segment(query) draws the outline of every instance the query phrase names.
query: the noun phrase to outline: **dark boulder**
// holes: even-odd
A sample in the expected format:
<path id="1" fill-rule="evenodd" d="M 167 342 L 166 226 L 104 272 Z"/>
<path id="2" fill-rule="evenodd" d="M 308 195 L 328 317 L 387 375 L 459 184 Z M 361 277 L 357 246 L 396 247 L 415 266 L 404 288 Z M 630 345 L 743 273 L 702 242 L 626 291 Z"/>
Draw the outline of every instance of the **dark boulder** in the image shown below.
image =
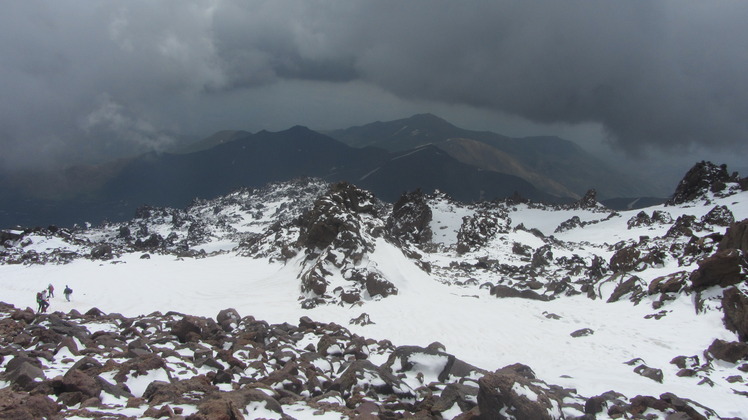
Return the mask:
<path id="1" fill-rule="evenodd" d="M 609 268 L 615 272 L 624 272 L 633 271 L 639 265 L 641 252 L 636 245 L 631 245 L 620 249 L 614 253 L 609 262 Z"/>
<path id="2" fill-rule="evenodd" d="M 398 289 L 389 281 L 380 274 L 375 272 L 369 272 L 366 277 L 366 281 L 365 285 L 370 297 L 378 296 L 385 297 L 398 294 Z"/>
<path id="3" fill-rule="evenodd" d="M 665 236 L 669 238 L 686 237 L 690 237 L 694 235 L 694 231 L 701 231 L 703 228 L 700 223 L 696 221 L 696 217 L 692 215 L 680 215 L 666 233 Z"/>
<path id="4" fill-rule="evenodd" d="M 14 384 L 25 390 L 30 390 L 38 382 L 46 379 L 42 366 L 38 359 L 21 354 L 16 356 L 7 363 L 5 371 L 2 376 L 4 380 Z"/>
<path id="5" fill-rule="evenodd" d="M 533 253 L 531 261 L 531 268 L 536 269 L 549 265 L 553 260 L 553 254 L 550 245 L 545 245 L 540 247 Z"/>
<path id="6" fill-rule="evenodd" d="M 648 378 L 660 383 L 662 383 L 664 379 L 663 371 L 661 369 L 649 367 L 643 364 L 641 364 L 634 369 L 634 372 L 640 375 Z"/>
<path id="7" fill-rule="evenodd" d="M 143 398 L 152 405 L 165 404 L 163 403 L 195 404 L 205 396 L 218 390 L 218 388 L 212 384 L 210 379 L 204 375 L 198 375 L 188 379 L 175 381 L 170 383 L 162 381 L 154 381 L 149 384 L 143 394 Z"/>
<path id="8" fill-rule="evenodd" d="M 133 249 L 140 251 L 152 251 L 163 248 L 166 243 L 163 237 L 160 234 L 154 233 L 144 240 L 139 238 L 133 244 Z"/>
<path id="9" fill-rule="evenodd" d="M 102 392 L 109 394 L 117 398 L 121 398 L 128 399 L 134 396 L 126 389 L 124 387 L 117 384 L 113 384 L 107 381 L 99 376 L 94 376 L 94 378 L 100 387 Z"/>
<path id="10" fill-rule="evenodd" d="M 476 401 L 479 390 L 479 388 L 477 387 L 459 383 L 449 383 L 442 391 L 438 399 L 435 400 L 431 410 L 432 411 L 440 413 L 451 409 L 456 403 L 460 411 L 464 413 L 476 407 L 477 406 Z"/>
<path id="11" fill-rule="evenodd" d="M 241 317 L 237 310 L 233 308 L 229 308 L 220 311 L 216 317 L 216 321 L 221 327 L 224 331 L 229 332 L 236 328 L 241 320 Z"/>
<path id="12" fill-rule="evenodd" d="M 118 367 L 118 372 L 114 376 L 115 381 L 119 383 L 126 382 L 130 376 L 139 376 L 148 374 L 149 371 L 166 368 L 166 362 L 158 354 L 152 353 L 147 353 L 133 356 Z"/>
<path id="13" fill-rule="evenodd" d="M 370 390 L 379 394 L 390 395 L 397 395 L 401 397 L 412 397 L 415 395 L 412 389 L 386 369 L 378 367 L 368 360 L 354 360 L 346 369 L 331 385 L 329 390 L 337 391 L 346 396 L 350 396 L 358 391 L 367 394 Z"/>
<path id="14" fill-rule="evenodd" d="M 508 286 L 504 285 L 496 285 L 490 288 L 490 294 L 499 298 L 521 298 L 534 300 L 547 301 L 551 299 L 548 296 L 542 295 L 532 290 L 524 289 L 526 290 L 518 290 Z"/>
<path id="15" fill-rule="evenodd" d="M 722 251 L 730 249 L 734 249 L 741 250 L 744 254 L 748 254 L 748 218 L 741 221 L 730 226 L 719 244 L 718 250 Z"/>
<path id="16" fill-rule="evenodd" d="M 143 414 L 144 417 L 154 418 L 158 419 L 159 418 L 173 418 L 175 415 L 174 411 L 169 405 L 165 405 L 159 408 L 152 406 L 145 410 Z"/>
<path id="17" fill-rule="evenodd" d="M 62 418 L 59 414 L 62 406 L 52 400 L 49 396 L 40 394 L 31 395 L 24 392 L 17 392 L 8 387 L 0 389 L 0 418 L 5 419 L 17 419 L 21 420 L 32 419 L 53 419 Z"/>
<path id="18" fill-rule="evenodd" d="M 240 389 L 228 392 L 216 392 L 208 395 L 198 404 L 198 413 L 208 419 L 217 419 L 236 420 L 246 418 L 242 414 L 245 408 L 254 402 L 265 409 L 283 416 L 283 411 L 282 407 L 278 401 L 261 390 L 249 387 L 245 387 Z M 251 411 L 248 418 L 253 418 Z"/>
<path id="19" fill-rule="evenodd" d="M 630 295 L 630 300 L 633 302 L 638 302 L 644 296 L 643 283 L 639 277 L 635 276 L 632 276 L 628 279 L 618 284 L 607 301 L 609 303 L 616 302 L 626 295 Z"/>
<path id="20" fill-rule="evenodd" d="M 648 287 L 647 293 L 650 295 L 661 293 L 677 293 L 685 287 L 685 281 L 688 277 L 688 273 L 684 271 L 677 272 L 664 276 L 658 277 L 651 281 Z"/>
<path id="21" fill-rule="evenodd" d="M 671 214 L 667 212 L 660 210 L 654 210 L 651 219 L 653 223 L 664 224 L 668 224 L 673 223 L 673 220 Z"/>
<path id="22" fill-rule="evenodd" d="M 636 227 L 647 226 L 652 226 L 652 219 L 645 211 L 641 211 L 627 221 L 627 226 L 629 230 Z"/>
<path id="23" fill-rule="evenodd" d="M 82 400 L 93 397 L 99 397 L 99 395 L 102 390 L 102 386 L 96 378 L 89 375 L 78 369 L 71 369 L 63 376 L 62 383 L 63 392 L 76 393 L 80 393 Z"/>
<path id="24" fill-rule="evenodd" d="M 322 296 L 326 293 L 329 282 L 324 277 L 333 274 L 324 269 L 321 263 L 317 263 L 310 269 L 301 276 L 301 291 L 305 293 L 313 293 L 318 296 Z"/>
<path id="25" fill-rule="evenodd" d="M 78 360 L 69 370 L 80 370 L 87 374 L 92 375 L 96 375 L 102 371 L 103 365 L 95 359 L 91 357 L 87 356 Z"/>
<path id="26" fill-rule="evenodd" d="M 720 251 L 709 257 L 698 262 L 698 268 L 691 274 L 690 279 L 694 289 L 702 290 L 712 286 L 716 286 L 727 287 L 738 283 L 743 280 L 745 276 L 742 272 L 741 267 L 745 264 L 745 260 L 739 251 L 733 249 L 729 249 L 724 251 Z"/>
<path id="27" fill-rule="evenodd" d="M 387 237 L 400 244 L 410 243 L 418 245 L 426 244 L 432 240 L 433 233 L 430 227 L 430 223 L 432 219 L 432 212 L 426 200 L 426 196 L 419 190 L 403 194 L 398 201 L 394 204 L 392 212 L 386 222 Z"/>
<path id="28" fill-rule="evenodd" d="M 351 324 L 365 326 L 363 325 L 368 325 L 375 324 L 372 320 L 371 322 L 370 316 L 366 313 L 362 313 L 357 317 L 350 320 L 349 323 Z"/>
<path id="29" fill-rule="evenodd" d="M 700 363 L 699 359 L 700 358 L 696 355 L 688 357 L 689 356 L 678 356 L 672 359 L 670 363 L 675 365 L 681 369 L 694 368 L 698 367 Z"/>
<path id="30" fill-rule="evenodd" d="M 171 333 L 176 336 L 180 342 L 185 343 L 189 341 L 199 341 L 201 334 L 201 329 L 199 323 L 192 317 L 187 316 L 178 321 L 172 326 Z"/>
<path id="31" fill-rule="evenodd" d="M 89 256 L 93 259 L 107 260 L 113 258 L 113 249 L 111 245 L 104 243 L 105 244 L 100 244 L 96 246 L 92 249 Z"/>
<path id="32" fill-rule="evenodd" d="M 713 208 L 706 214 L 701 218 L 701 224 L 709 224 L 717 226 L 721 226 L 726 227 L 732 225 L 735 221 L 733 213 L 724 205 L 718 205 Z"/>
<path id="33" fill-rule="evenodd" d="M 595 331 L 589 328 L 583 328 L 570 333 L 570 336 L 575 338 L 593 335 Z"/>
<path id="34" fill-rule="evenodd" d="M 501 369 L 493 373 L 487 374 L 478 380 L 479 390 L 477 399 L 480 412 L 480 419 L 535 419 L 540 420 L 557 418 L 561 417 L 560 409 L 562 401 L 549 393 L 535 381 L 531 369 L 523 365 L 513 365 Z"/>
<path id="35" fill-rule="evenodd" d="M 382 367 L 390 370 L 396 374 L 406 373 L 419 375 L 426 377 L 430 374 L 436 373 L 436 377 L 431 379 L 435 381 L 444 382 L 451 376 L 456 377 L 464 377 L 473 372 L 480 371 L 479 369 L 457 359 L 452 355 L 444 352 L 436 348 L 424 348 L 416 346 L 400 346 L 395 349 Z M 426 365 L 422 364 L 423 359 L 430 362 Z"/>
<path id="36" fill-rule="evenodd" d="M 736 363 L 741 360 L 748 360 L 748 344 L 739 342 L 729 342 L 719 339 L 715 339 L 714 341 L 707 350 L 708 354 L 717 359 L 727 361 L 731 363 Z"/>
<path id="37" fill-rule="evenodd" d="M 731 287 L 724 292 L 722 300 L 722 306 L 724 314 L 723 320 L 726 328 L 738 334 L 739 340 L 743 342 L 748 342 L 748 297 L 736 287 Z"/>

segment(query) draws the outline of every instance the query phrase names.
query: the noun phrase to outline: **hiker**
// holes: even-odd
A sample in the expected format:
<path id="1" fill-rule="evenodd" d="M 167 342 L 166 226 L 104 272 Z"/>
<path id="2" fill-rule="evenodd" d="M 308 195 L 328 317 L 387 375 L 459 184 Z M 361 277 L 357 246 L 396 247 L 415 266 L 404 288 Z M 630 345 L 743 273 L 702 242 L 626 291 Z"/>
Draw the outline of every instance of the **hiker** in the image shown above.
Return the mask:
<path id="1" fill-rule="evenodd" d="M 39 306 L 38 308 L 38 312 L 43 313 L 41 312 L 46 312 L 47 308 L 48 308 L 49 304 L 46 299 L 46 295 L 45 291 L 42 291 L 37 293 L 36 299 Z"/>
<path id="2" fill-rule="evenodd" d="M 47 290 L 48 290 L 49 298 L 54 298 L 54 288 L 52 284 L 50 283 Z"/>
<path id="3" fill-rule="evenodd" d="M 63 294 L 64 292 L 65 297 L 68 302 L 70 301 L 70 294 L 72 294 L 73 290 L 67 285 L 66 284 Z"/>

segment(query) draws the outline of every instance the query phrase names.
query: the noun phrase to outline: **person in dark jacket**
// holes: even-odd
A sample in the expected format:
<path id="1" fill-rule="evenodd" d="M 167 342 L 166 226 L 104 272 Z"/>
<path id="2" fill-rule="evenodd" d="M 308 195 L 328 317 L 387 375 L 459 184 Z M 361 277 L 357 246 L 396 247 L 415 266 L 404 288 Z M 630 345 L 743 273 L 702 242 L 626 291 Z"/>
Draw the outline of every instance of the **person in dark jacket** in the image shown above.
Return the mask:
<path id="1" fill-rule="evenodd" d="M 64 293 L 65 297 L 69 303 L 70 300 L 70 295 L 72 294 L 73 290 L 67 285 L 66 285 L 63 293 Z"/>
<path id="2" fill-rule="evenodd" d="M 47 300 L 45 291 L 42 291 L 37 293 L 36 299 L 38 304 L 38 312 L 41 313 L 46 312 L 46 311 L 49 306 L 49 304 Z"/>

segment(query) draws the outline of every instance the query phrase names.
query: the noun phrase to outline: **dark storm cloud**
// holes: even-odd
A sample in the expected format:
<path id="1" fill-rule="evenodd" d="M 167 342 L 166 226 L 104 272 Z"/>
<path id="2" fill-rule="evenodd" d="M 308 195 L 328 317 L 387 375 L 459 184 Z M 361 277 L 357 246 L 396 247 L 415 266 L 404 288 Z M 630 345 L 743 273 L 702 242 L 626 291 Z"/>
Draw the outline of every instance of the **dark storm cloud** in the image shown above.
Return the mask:
<path id="1" fill-rule="evenodd" d="M 345 114 L 366 84 L 396 95 L 403 103 L 464 105 L 547 124 L 601 123 L 612 142 L 633 153 L 650 148 L 727 147 L 743 144 L 748 136 L 748 24 L 748 2 L 648 1 L 605 2 L 575 1 L 314 1 L 213 1 L 207 0 L 151 2 L 134 0 L 115 2 L 16 2 L 4 4 L 0 20 L 0 131 L 5 165 L 93 158 L 116 153 L 165 148 L 175 140 L 171 134 L 199 129 L 260 128 L 268 113 L 291 126 L 303 119 L 298 109 L 328 107 L 331 114 Z M 383 103 L 360 96 L 360 102 L 372 101 L 370 110 L 358 104 L 359 122 L 380 119 Z M 285 87 L 273 102 L 293 104 L 259 112 L 267 104 L 268 86 L 298 86 L 298 92 Z M 319 97 L 320 88 L 336 92 L 326 104 Z"/>

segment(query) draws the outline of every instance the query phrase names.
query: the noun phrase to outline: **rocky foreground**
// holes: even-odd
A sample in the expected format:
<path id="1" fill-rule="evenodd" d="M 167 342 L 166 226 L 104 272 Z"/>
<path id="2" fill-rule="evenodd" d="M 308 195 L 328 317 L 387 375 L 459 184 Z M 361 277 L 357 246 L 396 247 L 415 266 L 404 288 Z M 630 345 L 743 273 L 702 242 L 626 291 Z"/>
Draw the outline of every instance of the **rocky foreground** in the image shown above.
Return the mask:
<path id="1" fill-rule="evenodd" d="M 665 207 L 620 213 L 597 204 L 593 191 L 572 206 L 550 206 L 513 198 L 499 202 L 463 204 L 441 194 L 407 193 L 394 206 L 377 200 L 371 193 L 346 183 L 330 185 L 318 180 L 299 180 L 194 203 L 187 210 L 143 207 L 131 221 L 97 227 L 15 229 L 0 232 L 0 264 L 7 268 L 64 265 L 85 261 L 94 265 L 123 264 L 123 255 L 137 260 L 168 256 L 176 262 L 227 255 L 271 263 L 282 262 L 292 271 L 299 305 L 306 311 L 331 306 L 357 309 L 351 324 L 370 324 L 365 305 L 400 294 L 396 278 L 388 277 L 379 249 L 395 249 L 418 271 L 462 294 L 482 299 L 529 299 L 546 302 L 578 297 L 615 304 L 651 306 L 653 321 L 672 316 L 675 304 L 687 302 L 696 314 L 720 314 L 722 340 L 707 332 L 709 346 L 687 354 L 673 347 L 660 365 L 646 364 L 646 350 L 629 360 L 611 360 L 639 380 L 677 388 L 722 390 L 748 403 L 748 225 L 744 203 L 748 179 L 728 174 L 725 167 L 702 162 L 688 172 Z M 697 419 L 722 418 L 704 401 L 682 398 L 669 391 L 656 395 L 624 395 L 614 389 L 599 395 L 584 395 L 536 377 L 531 366 L 513 364 L 492 372 L 459 360 L 438 342 L 422 348 L 365 338 L 340 325 L 301 318 L 296 325 L 272 325 L 232 309 L 222 310 L 214 319 L 173 312 L 131 317 L 92 310 L 35 314 L 33 310 L 2 303 L 0 312 L 0 418 L 173 418 L 212 419 L 267 418 L 426 418 L 441 419 L 646 418 Z M 545 232 L 517 221 L 531 213 L 554 221 Z M 583 327 L 570 335 L 579 341 L 596 333 Z"/>
<path id="2" fill-rule="evenodd" d="M 7 384 L 0 392 L 0 418 L 14 419 L 63 418 L 171 418 L 200 419 L 293 418 L 300 413 L 339 419 L 455 418 L 460 419 L 642 418 L 703 419 L 720 418 L 706 406 L 673 394 L 625 396 L 612 390 L 599 396 L 580 396 L 576 391 L 544 382 L 527 366 L 517 363 L 490 373 L 457 359 L 436 342 L 424 348 L 412 346 L 395 346 L 387 340 L 377 341 L 353 334 L 342 325 L 318 323 L 304 316 L 297 325 L 272 325 L 226 308 L 213 319 L 176 313 L 156 313 L 130 318 L 93 309 L 84 314 L 76 312 L 44 314 L 0 304 L 0 359 L 5 367 L 1 377 Z M 748 344 L 715 342 L 705 354 L 679 357 L 671 362 L 683 368 L 684 374 L 709 369 L 710 364 L 720 359 L 734 361 L 748 356 Z M 659 372 L 641 365 L 639 374 L 657 376 Z M 365 315 L 350 323 L 368 323 Z M 748 373 L 748 362 L 739 368 Z"/>

